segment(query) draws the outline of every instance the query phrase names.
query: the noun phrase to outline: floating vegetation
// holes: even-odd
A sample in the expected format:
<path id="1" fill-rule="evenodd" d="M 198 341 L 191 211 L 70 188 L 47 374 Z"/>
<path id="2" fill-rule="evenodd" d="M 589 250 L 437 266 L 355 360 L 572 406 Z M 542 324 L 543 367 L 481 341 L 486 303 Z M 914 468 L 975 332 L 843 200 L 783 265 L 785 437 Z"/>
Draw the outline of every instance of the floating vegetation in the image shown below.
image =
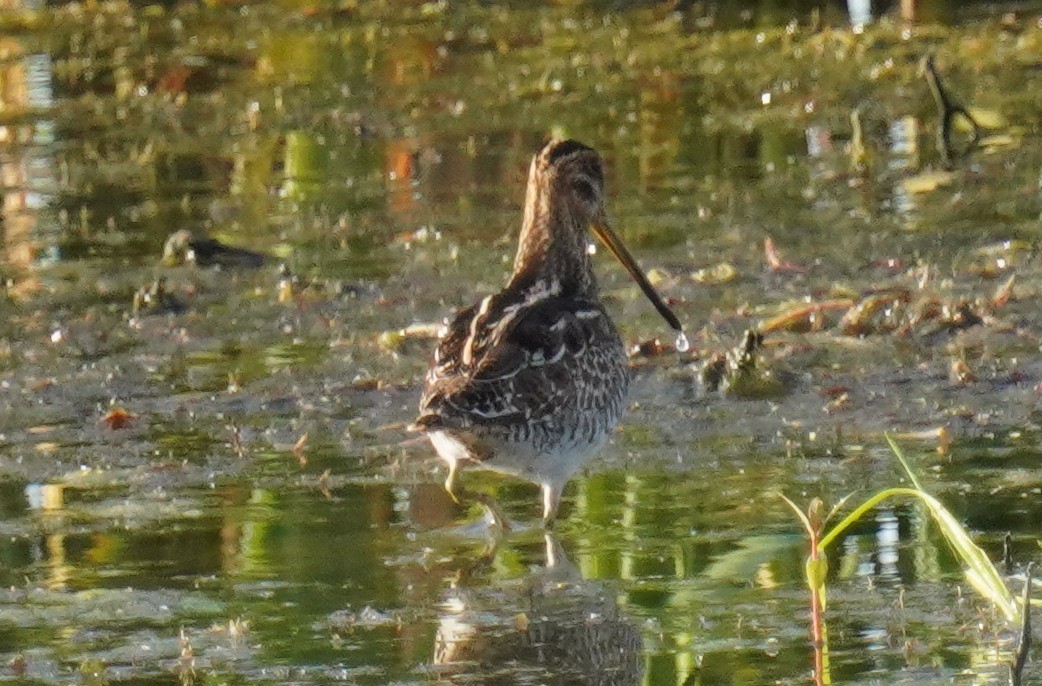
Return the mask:
<path id="1" fill-rule="evenodd" d="M 780 398 L 792 389 L 788 377 L 762 364 L 759 359 L 760 353 L 764 345 L 764 336 L 760 331 L 751 329 L 745 332 L 739 345 L 726 353 L 712 356 L 700 368 L 699 375 L 703 386 L 710 392 L 720 391 L 733 398 L 746 399 L 757 399 Z"/>
<path id="2" fill-rule="evenodd" d="M 162 263 L 168 266 L 183 264 L 204 267 L 217 267 L 230 268 L 239 267 L 256 268 L 262 266 L 267 258 L 262 253 L 242 248 L 228 246 L 213 238 L 199 235 L 187 230 L 180 230 L 170 235 L 164 245 Z"/>
<path id="3" fill-rule="evenodd" d="M 187 311 L 187 306 L 179 297 L 168 290 L 168 280 L 164 277 L 159 277 L 147 285 L 142 287 L 135 292 L 132 304 L 131 312 L 134 319 L 145 316 L 164 314 L 178 314 Z"/>

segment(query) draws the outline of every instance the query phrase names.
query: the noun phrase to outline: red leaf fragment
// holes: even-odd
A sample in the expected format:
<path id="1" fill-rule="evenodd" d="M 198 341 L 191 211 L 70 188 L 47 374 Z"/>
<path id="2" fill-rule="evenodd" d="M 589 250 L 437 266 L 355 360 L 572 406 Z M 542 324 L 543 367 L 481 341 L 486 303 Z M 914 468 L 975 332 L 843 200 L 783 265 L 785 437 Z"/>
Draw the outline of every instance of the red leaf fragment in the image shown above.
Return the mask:
<path id="1" fill-rule="evenodd" d="M 118 406 L 113 408 L 101 418 L 100 422 L 104 424 L 109 430 L 118 430 L 130 428 L 133 423 L 133 419 L 137 416 Z"/>

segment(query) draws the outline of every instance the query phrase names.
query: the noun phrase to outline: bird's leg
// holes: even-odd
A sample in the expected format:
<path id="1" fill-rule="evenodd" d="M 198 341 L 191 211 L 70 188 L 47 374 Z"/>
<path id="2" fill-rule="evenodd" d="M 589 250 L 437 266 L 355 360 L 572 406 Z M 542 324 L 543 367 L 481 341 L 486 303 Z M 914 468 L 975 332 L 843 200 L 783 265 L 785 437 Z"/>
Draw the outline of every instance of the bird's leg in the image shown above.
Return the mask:
<path id="1" fill-rule="evenodd" d="M 479 502 L 485 509 L 492 521 L 494 526 L 505 532 L 511 529 L 507 519 L 494 498 L 486 494 L 466 489 L 459 482 L 459 474 L 458 461 L 452 459 L 449 463 L 449 472 L 445 482 L 445 489 L 456 504 L 462 505 L 464 499 L 469 498 Z"/>
<path id="2" fill-rule="evenodd" d="M 548 528 L 551 526 L 556 516 L 560 502 L 561 493 L 561 489 L 545 482 L 542 486 L 543 502 L 543 525 Z"/>
<path id="3" fill-rule="evenodd" d="M 546 565 L 547 569 L 556 567 L 562 559 L 567 561 L 567 557 L 555 533 L 547 529 L 544 533 L 544 538 Z"/>
<path id="4" fill-rule="evenodd" d="M 454 460 L 448 460 L 449 471 L 444 485 L 446 490 L 452 499 L 457 504 L 462 504 L 456 492 L 456 488 L 458 479 L 458 461 L 453 459 Z"/>

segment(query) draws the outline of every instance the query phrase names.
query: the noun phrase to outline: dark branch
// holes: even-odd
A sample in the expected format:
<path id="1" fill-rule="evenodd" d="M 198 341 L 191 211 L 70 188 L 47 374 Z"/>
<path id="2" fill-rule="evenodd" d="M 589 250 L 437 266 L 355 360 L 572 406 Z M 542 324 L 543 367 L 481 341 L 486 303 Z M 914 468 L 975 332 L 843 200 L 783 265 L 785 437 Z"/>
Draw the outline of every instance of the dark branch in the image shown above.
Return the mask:
<path id="1" fill-rule="evenodd" d="M 1025 570 L 1025 584 L 1022 599 L 1022 623 L 1019 643 L 1014 662 L 1010 669 L 1011 686 L 1021 686 L 1023 672 L 1031 645 L 1031 603 L 1032 575 L 1034 563 L 1030 561 Z"/>
<path id="2" fill-rule="evenodd" d="M 981 127 L 961 104 L 953 99 L 944 86 L 935 64 L 934 56 L 930 54 L 923 58 L 922 64 L 925 77 L 938 107 L 940 122 L 938 137 L 938 149 L 946 166 L 950 168 L 958 158 L 966 155 L 976 146 L 980 139 Z M 962 116 L 970 123 L 972 131 L 972 139 L 963 151 L 956 151 L 951 139 L 951 134 L 956 116 Z"/>

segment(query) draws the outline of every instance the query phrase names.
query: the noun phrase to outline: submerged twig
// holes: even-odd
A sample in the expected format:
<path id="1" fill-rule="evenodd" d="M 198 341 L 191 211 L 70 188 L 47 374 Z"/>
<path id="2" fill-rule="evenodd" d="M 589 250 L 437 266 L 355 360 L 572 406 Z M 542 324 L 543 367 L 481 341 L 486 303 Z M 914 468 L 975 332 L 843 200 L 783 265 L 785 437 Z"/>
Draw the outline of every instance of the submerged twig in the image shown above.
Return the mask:
<path id="1" fill-rule="evenodd" d="M 942 83 L 940 75 L 936 67 L 933 53 L 923 58 L 922 64 L 925 77 L 936 102 L 939 111 L 940 123 L 937 145 L 945 166 L 950 168 L 958 157 L 964 156 L 976 146 L 980 139 L 981 127 L 965 108 L 962 104 L 954 100 Z M 966 149 L 960 152 L 956 151 L 951 139 L 951 132 L 955 119 L 960 114 L 971 124 L 972 138 Z"/>
<path id="2" fill-rule="evenodd" d="M 1012 686 L 1021 686 L 1024 667 L 1026 663 L 1031 644 L 1031 632 L 1030 607 L 1032 584 L 1032 575 L 1034 562 L 1029 562 L 1025 570 L 1025 585 L 1023 590 L 1022 601 L 1023 611 L 1020 638 L 1014 662 L 1010 669 L 1010 678 Z"/>
<path id="3" fill-rule="evenodd" d="M 1003 544 L 1003 564 L 1005 573 L 1008 575 L 1012 574 L 1014 564 L 1012 554 L 1012 536 L 1011 532 L 1007 532 L 1004 537 Z"/>

